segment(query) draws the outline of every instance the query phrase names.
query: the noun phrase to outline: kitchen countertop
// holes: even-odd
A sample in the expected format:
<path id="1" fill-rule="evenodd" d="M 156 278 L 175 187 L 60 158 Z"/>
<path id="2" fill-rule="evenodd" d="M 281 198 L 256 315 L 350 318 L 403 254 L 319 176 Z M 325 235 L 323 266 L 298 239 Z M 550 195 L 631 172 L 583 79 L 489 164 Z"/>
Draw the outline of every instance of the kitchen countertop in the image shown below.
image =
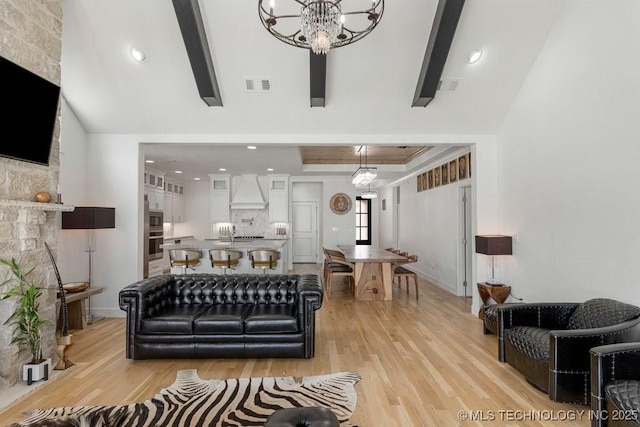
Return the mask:
<path id="1" fill-rule="evenodd" d="M 183 240 L 194 239 L 194 236 L 190 235 L 188 236 L 164 236 L 163 239 L 164 241 L 173 240 Z"/>
<path id="2" fill-rule="evenodd" d="M 207 240 L 190 239 L 179 242 L 179 244 L 171 243 L 162 244 L 161 248 L 174 249 L 191 248 L 200 249 L 223 248 L 251 249 L 258 248 L 281 248 L 287 243 L 287 239 L 266 239 L 244 240 L 237 240 L 233 242 L 226 240 Z"/>

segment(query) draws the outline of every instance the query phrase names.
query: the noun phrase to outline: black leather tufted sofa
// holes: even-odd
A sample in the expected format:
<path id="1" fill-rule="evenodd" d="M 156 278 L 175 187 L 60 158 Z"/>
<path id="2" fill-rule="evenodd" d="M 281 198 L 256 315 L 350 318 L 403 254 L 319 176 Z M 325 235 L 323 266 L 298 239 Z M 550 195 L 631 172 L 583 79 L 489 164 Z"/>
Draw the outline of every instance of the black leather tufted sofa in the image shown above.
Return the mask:
<path id="1" fill-rule="evenodd" d="M 640 342 L 599 346 L 591 349 L 591 413 L 592 427 L 640 427 Z"/>
<path id="2" fill-rule="evenodd" d="M 557 402 L 590 404 L 590 349 L 600 345 L 636 341 L 640 340 L 640 308 L 614 300 L 601 298 L 589 300 L 583 303 L 553 303 L 505 304 L 498 309 L 498 340 L 500 361 L 506 362 L 523 374 L 529 383 L 549 394 L 550 399 Z"/>
<path id="3" fill-rule="evenodd" d="M 120 308 L 126 312 L 126 358 L 133 359 L 174 358 L 251 358 L 274 357 L 309 358 L 314 357 L 315 311 L 321 307 L 323 291 L 318 275 L 233 275 L 193 274 L 189 275 L 165 275 L 146 279 L 130 285 L 121 290 L 119 294 Z"/>

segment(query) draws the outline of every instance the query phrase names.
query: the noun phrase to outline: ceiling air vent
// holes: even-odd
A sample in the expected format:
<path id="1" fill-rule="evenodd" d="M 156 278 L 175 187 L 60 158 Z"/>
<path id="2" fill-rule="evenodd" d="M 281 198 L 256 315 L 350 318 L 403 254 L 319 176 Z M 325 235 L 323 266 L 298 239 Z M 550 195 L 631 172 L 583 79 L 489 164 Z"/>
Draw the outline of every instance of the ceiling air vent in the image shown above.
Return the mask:
<path id="1" fill-rule="evenodd" d="M 245 80 L 246 88 L 247 92 L 271 92 L 271 81 L 267 78 L 246 78 Z"/>
<path id="2" fill-rule="evenodd" d="M 444 79 L 439 82 L 437 90 L 443 92 L 452 92 L 456 91 L 459 81 L 458 79 Z"/>

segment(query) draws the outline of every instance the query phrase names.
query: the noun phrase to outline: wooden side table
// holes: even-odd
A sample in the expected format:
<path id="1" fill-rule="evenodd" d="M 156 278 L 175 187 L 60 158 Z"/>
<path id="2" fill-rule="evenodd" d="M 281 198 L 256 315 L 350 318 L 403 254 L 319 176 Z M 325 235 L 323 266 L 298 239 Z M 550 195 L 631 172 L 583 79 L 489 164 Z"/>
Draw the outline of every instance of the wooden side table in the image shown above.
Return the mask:
<path id="1" fill-rule="evenodd" d="M 483 317 L 484 310 L 483 310 L 485 306 L 492 305 L 491 300 L 495 301 L 496 304 L 501 304 L 505 302 L 511 292 L 511 286 L 500 284 L 478 283 L 477 285 L 478 291 L 483 303 L 479 310 L 478 317 L 482 319 Z"/>

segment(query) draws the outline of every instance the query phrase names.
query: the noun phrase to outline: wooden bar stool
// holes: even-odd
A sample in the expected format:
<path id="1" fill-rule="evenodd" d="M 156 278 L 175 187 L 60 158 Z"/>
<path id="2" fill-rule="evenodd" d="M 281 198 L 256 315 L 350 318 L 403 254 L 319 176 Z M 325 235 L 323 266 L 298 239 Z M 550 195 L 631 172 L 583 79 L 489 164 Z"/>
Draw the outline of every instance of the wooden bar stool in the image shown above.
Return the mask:
<path id="1" fill-rule="evenodd" d="M 187 275 L 188 269 L 195 270 L 193 267 L 199 265 L 202 257 L 202 252 L 197 249 L 169 249 L 168 251 L 170 259 L 170 263 L 171 267 L 179 267 L 184 269 L 183 273 Z"/>
<path id="2" fill-rule="evenodd" d="M 280 252 L 276 250 L 270 249 L 256 249 L 254 250 L 250 250 L 248 253 L 251 263 L 252 268 L 260 269 L 266 274 L 267 270 L 275 270 L 277 266 L 277 263 L 281 256 Z"/>
<path id="3" fill-rule="evenodd" d="M 227 270 L 235 270 L 235 268 L 238 264 L 243 255 L 242 251 L 238 250 L 228 249 L 209 249 L 209 255 L 211 262 L 212 267 L 221 269 L 221 274 L 227 274 Z"/>

